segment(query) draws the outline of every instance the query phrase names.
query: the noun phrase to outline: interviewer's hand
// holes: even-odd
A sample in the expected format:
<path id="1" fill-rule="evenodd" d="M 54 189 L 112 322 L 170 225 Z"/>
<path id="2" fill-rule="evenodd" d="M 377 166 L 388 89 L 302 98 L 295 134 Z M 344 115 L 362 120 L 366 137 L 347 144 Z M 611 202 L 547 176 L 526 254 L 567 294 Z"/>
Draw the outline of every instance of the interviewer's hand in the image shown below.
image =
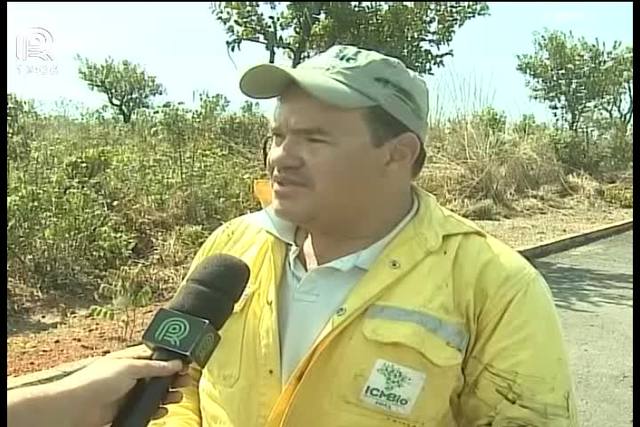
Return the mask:
<path id="1" fill-rule="evenodd" d="M 168 376 L 178 374 L 163 404 L 178 403 L 182 398 L 182 393 L 174 389 L 189 385 L 191 380 L 187 373 L 187 367 L 180 361 L 167 362 L 147 360 L 152 352 L 145 348 L 130 350 L 126 357 L 111 355 L 102 358 L 73 374 L 59 381 L 46 385 L 41 398 L 37 398 L 32 401 L 48 402 L 45 406 L 30 406 L 26 404 L 23 411 L 19 411 L 24 417 L 15 417 L 16 421 L 15 425 L 22 425 L 18 420 L 27 419 L 24 425 L 71 426 L 76 427 L 102 427 L 111 423 L 123 403 L 126 395 L 140 378 Z M 167 412 L 166 408 L 160 407 L 154 418 L 163 417 Z M 42 410 L 31 411 L 27 408 L 37 408 Z"/>

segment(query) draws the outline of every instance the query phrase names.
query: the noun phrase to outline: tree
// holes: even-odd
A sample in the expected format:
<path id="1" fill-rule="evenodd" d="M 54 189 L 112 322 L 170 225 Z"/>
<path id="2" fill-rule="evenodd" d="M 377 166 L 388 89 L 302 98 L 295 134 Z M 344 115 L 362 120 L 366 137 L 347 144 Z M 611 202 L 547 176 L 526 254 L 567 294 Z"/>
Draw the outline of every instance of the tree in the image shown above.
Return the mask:
<path id="1" fill-rule="evenodd" d="M 534 33 L 534 54 L 517 55 L 517 69 L 527 77 L 526 85 L 530 88 L 532 98 L 547 103 L 556 118 L 572 131 L 577 132 L 585 116 L 606 113 L 610 119 L 618 119 L 629 125 L 633 114 L 632 95 L 633 68 L 631 47 L 622 48 L 620 42 L 615 42 L 609 50 L 597 40 L 593 44 L 582 38 L 576 41 L 571 32 L 567 36 L 564 32 L 547 30 L 542 34 Z"/>
<path id="2" fill-rule="evenodd" d="M 129 123 L 134 112 L 139 109 L 150 107 L 151 97 L 164 94 L 164 89 L 155 76 L 149 75 L 137 65 L 133 64 L 126 60 L 117 63 L 111 58 L 107 58 L 104 64 L 98 64 L 77 56 L 76 59 L 80 61 L 79 75 L 88 85 L 90 89 L 100 92 L 106 95 L 109 103 L 122 118 L 124 123 Z"/>
<path id="3" fill-rule="evenodd" d="M 37 140 L 41 126 L 40 125 L 40 116 L 35 107 L 33 100 L 25 100 L 18 98 L 15 94 L 9 93 L 7 96 L 7 157 L 11 162 L 26 161 L 31 153 L 33 143 Z"/>
<path id="4" fill-rule="evenodd" d="M 597 39 L 592 43 L 583 38 L 575 39 L 572 33 L 545 30 L 543 34 L 534 34 L 534 54 L 517 55 L 518 62 L 517 69 L 525 75 L 532 98 L 547 103 L 559 123 L 570 130 L 566 135 L 559 129 L 554 140 L 554 147 L 559 158 L 569 167 L 597 174 L 608 162 L 620 165 L 629 160 L 632 149 L 631 136 L 628 131 L 633 115 L 633 83 L 632 52 L 631 47 L 623 47 L 617 40 L 610 50 Z"/>
<path id="5" fill-rule="evenodd" d="M 602 102 L 602 109 L 611 121 L 618 120 L 626 127 L 630 126 L 633 115 L 633 52 L 631 46 L 626 46 L 611 58 L 606 69 L 603 70 L 605 87 L 604 92 L 604 98 Z"/>
<path id="6" fill-rule="evenodd" d="M 432 74 L 434 68 L 443 66 L 445 57 L 453 55 L 452 49 L 447 49 L 457 29 L 470 19 L 488 14 L 488 5 L 482 2 L 304 2 L 215 2 L 211 10 L 215 18 L 224 25 L 228 36 L 227 47 L 230 52 L 239 51 L 243 42 L 263 44 L 269 55 L 269 63 L 275 63 L 277 51 L 283 51 L 291 61 L 291 65 L 295 67 L 308 58 L 337 44 L 351 44 L 367 49 L 373 49 L 401 60 L 410 68 L 421 74 Z"/>

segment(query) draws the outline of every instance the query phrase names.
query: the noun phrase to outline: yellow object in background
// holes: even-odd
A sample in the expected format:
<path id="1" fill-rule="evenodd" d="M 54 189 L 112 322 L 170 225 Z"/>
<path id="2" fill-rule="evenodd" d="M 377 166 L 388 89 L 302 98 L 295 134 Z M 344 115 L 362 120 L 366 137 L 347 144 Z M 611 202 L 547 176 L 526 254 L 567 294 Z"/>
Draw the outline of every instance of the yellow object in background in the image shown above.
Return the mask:
<path id="1" fill-rule="evenodd" d="M 266 207 L 271 203 L 272 197 L 272 191 L 271 184 L 269 179 L 255 179 L 253 186 L 254 196 L 260 201 L 262 208 Z"/>

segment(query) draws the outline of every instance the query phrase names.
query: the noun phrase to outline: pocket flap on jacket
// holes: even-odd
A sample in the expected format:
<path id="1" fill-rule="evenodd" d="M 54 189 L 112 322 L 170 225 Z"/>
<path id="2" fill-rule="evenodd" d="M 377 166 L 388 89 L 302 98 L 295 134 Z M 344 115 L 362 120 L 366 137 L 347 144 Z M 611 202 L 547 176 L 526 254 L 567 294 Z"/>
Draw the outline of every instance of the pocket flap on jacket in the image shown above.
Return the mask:
<path id="1" fill-rule="evenodd" d="M 412 310 L 401 307 L 385 305 L 375 305 L 369 308 L 365 316 L 363 331 L 368 339 L 389 344 L 396 343 L 408 346 L 416 350 L 437 365 L 443 366 L 461 364 L 468 342 L 468 334 L 464 329 L 462 324 L 450 322 L 423 311 Z"/>

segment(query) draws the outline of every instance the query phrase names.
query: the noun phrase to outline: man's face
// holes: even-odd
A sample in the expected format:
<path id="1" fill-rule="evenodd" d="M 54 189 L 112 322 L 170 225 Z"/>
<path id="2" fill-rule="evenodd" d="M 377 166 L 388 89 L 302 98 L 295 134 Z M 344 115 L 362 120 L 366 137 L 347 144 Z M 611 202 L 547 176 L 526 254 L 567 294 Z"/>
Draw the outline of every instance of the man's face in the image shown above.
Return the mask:
<path id="1" fill-rule="evenodd" d="M 364 118 L 364 110 L 345 110 L 321 102 L 313 98 L 298 87 L 293 86 L 285 92 L 281 98 L 273 129 L 273 138 L 268 158 L 268 166 L 273 186 L 273 208 L 278 216 L 303 227 L 343 225 L 373 213 L 369 211 L 376 196 L 376 191 L 385 174 L 385 149 L 374 146 Z"/>

